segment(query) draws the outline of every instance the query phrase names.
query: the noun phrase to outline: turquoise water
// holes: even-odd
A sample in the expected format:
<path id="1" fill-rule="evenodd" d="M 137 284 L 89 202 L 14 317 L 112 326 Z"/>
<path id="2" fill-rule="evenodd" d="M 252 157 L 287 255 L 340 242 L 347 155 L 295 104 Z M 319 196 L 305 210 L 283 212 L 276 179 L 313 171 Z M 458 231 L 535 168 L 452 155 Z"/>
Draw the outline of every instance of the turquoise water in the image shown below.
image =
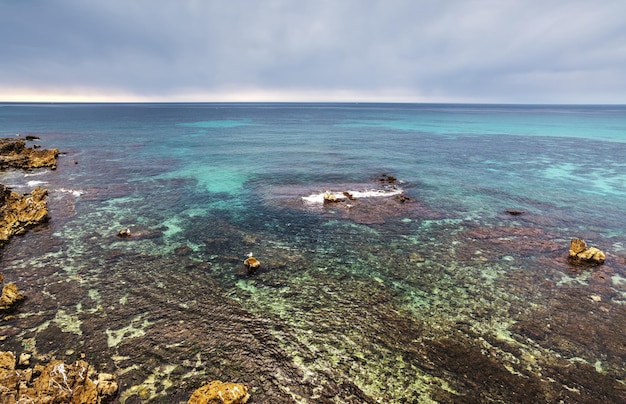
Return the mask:
<path id="1" fill-rule="evenodd" d="M 617 332 L 626 320 L 626 215 L 626 106 L 532 106 L 388 104 L 0 104 L 0 137 L 37 135 L 41 146 L 62 150 L 57 171 L 1 172 L 0 182 L 25 193 L 37 183 L 48 188 L 51 221 L 6 245 L 1 261 L 5 278 L 20 285 L 29 297 L 13 319 L 0 325 L 6 348 L 69 360 L 82 352 L 97 367 L 117 374 L 122 386 L 117 402 L 185 400 L 202 382 L 218 378 L 249 383 L 254 402 L 514 402 L 624 398 L 624 337 Z M 566 259 L 570 238 L 579 237 L 607 252 L 607 263 L 597 268 L 573 268 Z M 389 197 L 359 198 L 334 205 L 308 204 L 302 198 L 327 192 L 403 191 L 408 203 Z M 242 262 L 252 252 L 263 264 L 257 273 L 246 275 Z M 116 233 L 130 227 L 133 237 L 121 240 Z M 518 217 L 506 213 L 507 208 L 526 212 Z M 392 185 L 384 182 L 388 175 L 398 179 Z"/>

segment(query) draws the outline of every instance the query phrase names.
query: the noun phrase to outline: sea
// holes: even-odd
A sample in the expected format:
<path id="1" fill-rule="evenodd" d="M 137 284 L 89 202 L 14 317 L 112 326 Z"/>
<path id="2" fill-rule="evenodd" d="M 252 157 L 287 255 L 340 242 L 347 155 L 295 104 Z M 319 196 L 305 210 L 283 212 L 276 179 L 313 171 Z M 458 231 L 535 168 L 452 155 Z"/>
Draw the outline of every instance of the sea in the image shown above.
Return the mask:
<path id="1" fill-rule="evenodd" d="M 250 403 L 427 403 L 626 402 L 626 106 L 327 103 L 0 103 L 0 138 L 39 137 L 27 144 L 60 149 L 57 169 L 0 171 L 0 182 L 23 194 L 39 186 L 48 190 L 49 221 L 13 238 L 0 251 L 0 272 L 28 298 L 0 321 L 0 349 L 31 354 L 33 364 L 60 358 L 68 363 L 84 357 L 95 371 L 115 374 L 119 385 L 115 403 L 185 403 L 195 389 L 214 379 L 249 385 Z M 606 253 L 603 265 L 575 262 L 568 258 L 571 239 L 578 238 Z M 247 268 L 243 261 L 252 256 L 262 264 L 256 270 Z"/>

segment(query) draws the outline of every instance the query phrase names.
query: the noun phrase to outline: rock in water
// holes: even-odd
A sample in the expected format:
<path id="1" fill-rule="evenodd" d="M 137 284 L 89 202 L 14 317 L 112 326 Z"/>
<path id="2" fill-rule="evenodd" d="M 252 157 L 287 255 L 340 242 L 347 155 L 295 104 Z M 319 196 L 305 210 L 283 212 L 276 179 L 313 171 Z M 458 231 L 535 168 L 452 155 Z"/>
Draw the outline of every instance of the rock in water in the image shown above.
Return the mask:
<path id="1" fill-rule="evenodd" d="M 11 308 L 11 307 L 24 299 L 23 294 L 19 291 L 17 286 L 13 283 L 5 285 L 2 289 L 2 293 L 0 297 L 0 310 L 7 310 Z"/>
<path id="2" fill-rule="evenodd" d="M 44 222 L 48 219 L 48 211 L 45 199 L 47 195 L 47 190 L 39 187 L 35 188 L 30 194 L 21 195 L 0 184 L 0 246 L 2 246 L 11 236 L 24 233 L 26 229 L 36 224 Z"/>
<path id="3" fill-rule="evenodd" d="M 56 149 L 37 150 L 33 148 L 26 147 L 24 140 L 18 139 L 9 139 L 5 138 L 0 140 L 0 169 L 5 169 L 9 167 L 24 169 L 31 169 L 35 168 L 48 167 L 52 169 L 56 169 L 57 158 L 60 150 Z"/>
<path id="4" fill-rule="evenodd" d="M 261 265 L 260 261 L 254 257 L 252 256 L 251 256 L 246 259 L 245 259 L 243 263 L 246 269 L 248 274 L 255 272 Z"/>
<path id="5" fill-rule="evenodd" d="M 248 386 L 240 383 L 224 382 L 217 380 L 210 382 L 194 391 L 187 404 L 243 404 L 247 402 L 250 397 L 248 393 Z"/>
<path id="6" fill-rule="evenodd" d="M 574 237 L 571 241 L 569 251 L 569 259 L 571 263 L 578 264 L 583 264 L 585 263 L 598 265 L 604 263 L 606 256 L 602 251 L 595 247 L 588 247 L 585 241 Z"/>

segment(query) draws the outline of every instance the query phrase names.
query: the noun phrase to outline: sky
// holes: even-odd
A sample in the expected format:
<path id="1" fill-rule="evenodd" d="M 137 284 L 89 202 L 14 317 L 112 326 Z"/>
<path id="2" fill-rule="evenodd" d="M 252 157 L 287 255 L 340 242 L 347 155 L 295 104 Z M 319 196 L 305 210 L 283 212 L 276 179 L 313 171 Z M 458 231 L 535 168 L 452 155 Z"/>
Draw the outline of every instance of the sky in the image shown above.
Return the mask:
<path id="1" fill-rule="evenodd" d="M 184 0 L 0 0 L 0 101 L 97 101 L 194 102 L 278 101 L 531 103 L 626 104 L 626 0 Z"/>

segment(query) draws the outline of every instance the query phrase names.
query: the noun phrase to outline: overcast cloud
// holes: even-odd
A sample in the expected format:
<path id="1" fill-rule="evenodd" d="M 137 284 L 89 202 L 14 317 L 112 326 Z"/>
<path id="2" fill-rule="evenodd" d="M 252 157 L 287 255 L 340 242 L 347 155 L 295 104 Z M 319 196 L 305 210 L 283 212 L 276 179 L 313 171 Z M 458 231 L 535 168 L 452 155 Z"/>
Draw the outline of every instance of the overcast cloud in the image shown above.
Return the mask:
<path id="1" fill-rule="evenodd" d="M 308 101 L 411 101 L 572 103 L 626 103 L 626 1 L 620 0 L 509 0 L 227 0 L 118 0 L 96 1 L 74 0 L 0 0 L 0 100 L 55 99 L 174 101 Z"/>

